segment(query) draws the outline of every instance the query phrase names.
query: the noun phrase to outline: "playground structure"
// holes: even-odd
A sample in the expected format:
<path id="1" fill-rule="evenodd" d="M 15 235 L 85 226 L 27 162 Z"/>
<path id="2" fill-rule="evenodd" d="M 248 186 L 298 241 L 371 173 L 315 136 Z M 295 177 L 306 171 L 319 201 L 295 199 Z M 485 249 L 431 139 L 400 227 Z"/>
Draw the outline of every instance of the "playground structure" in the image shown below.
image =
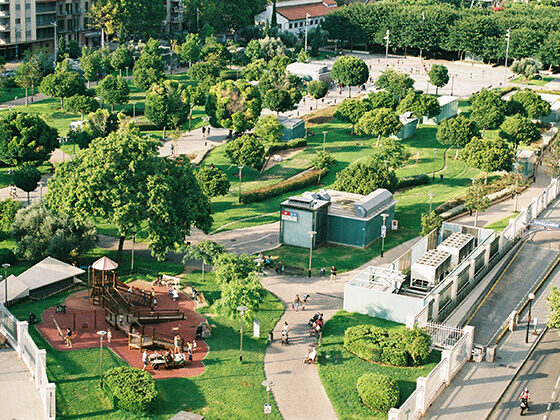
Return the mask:
<path id="1" fill-rule="evenodd" d="M 163 333 L 152 327 L 146 327 L 146 324 L 185 320 L 185 313 L 177 309 L 156 309 L 155 298 L 152 294 L 143 290 L 139 290 L 118 280 L 116 272 L 118 264 L 107 257 L 103 257 L 92 264 L 92 287 L 90 297 L 92 304 L 103 308 L 105 321 L 110 325 L 127 336 L 129 349 L 137 349 L 141 352 L 146 348 L 158 347 L 168 349 L 175 349 L 175 335 Z M 180 339 L 180 350 L 184 351 L 184 342 Z"/>

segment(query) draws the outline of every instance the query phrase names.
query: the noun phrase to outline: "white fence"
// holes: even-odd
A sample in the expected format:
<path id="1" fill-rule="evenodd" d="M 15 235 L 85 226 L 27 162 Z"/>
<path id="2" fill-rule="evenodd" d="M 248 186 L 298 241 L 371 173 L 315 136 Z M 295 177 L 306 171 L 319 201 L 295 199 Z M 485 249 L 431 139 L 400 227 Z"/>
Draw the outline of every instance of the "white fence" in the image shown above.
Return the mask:
<path id="1" fill-rule="evenodd" d="M 35 381 L 35 385 L 40 391 L 44 409 L 44 418 L 47 420 L 55 419 L 56 413 L 56 388 L 54 383 L 49 383 L 46 371 L 46 350 L 39 349 L 34 342 L 28 332 L 28 323 L 25 321 L 18 321 L 8 310 L 3 304 L 0 304 L 0 330 L 6 337 L 11 346 L 15 349 L 18 355 L 24 362 L 30 371 Z"/>
<path id="2" fill-rule="evenodd" d="M 442 356 L 441 360 L 435 368 L 429 373 L 427 377 L 421 377 L 417 378 L 417 386 L 415 390 L 406 401 L 402 404 L 400 408 L 392 408 L 388 414 L 388 420 L 412 420 L 421 418 L 426 412 L 428 408 L 459 371 L 464 364 L 469 360 L 472 351 L 474 331 L 474 327 L 467 326 L 463 330 L 463 335 L 455 344 L 451 349 L 442 351 Z"/>

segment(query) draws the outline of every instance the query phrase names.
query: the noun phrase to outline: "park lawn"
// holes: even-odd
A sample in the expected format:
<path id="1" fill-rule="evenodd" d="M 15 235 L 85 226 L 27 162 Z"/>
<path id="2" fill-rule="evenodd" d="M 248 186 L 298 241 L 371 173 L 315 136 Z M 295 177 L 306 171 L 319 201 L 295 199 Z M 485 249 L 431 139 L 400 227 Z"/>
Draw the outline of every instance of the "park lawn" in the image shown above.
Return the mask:
<path id="1" fill-rule="evenodd" d="M 7 186 L 14 183 L 13 174 L 9 174 L 8 171 L 11 169 L 15 169 L 15 167 L 0 167 L 0 188 L 8 187 Z M 39 171 L 44 175 L 50 173 L 50 163 L 46 162 L 38 166 Z"/>
<path id="2" fill-rule="evenodd" d="M 98 385 L 99 349 L 64 351 L 54 351 L 33 326 L 29 327 L 31 335 L 39 347 L 47 349 L 47 371 L 50 380 L 57 383 L 57 417 L 64 418 L 120 419 L 167 419 L 181 410 L 192 411 L 203 415 L 208 419 L 234 418 L 239 419 L 251 419 L 261 411 L 266 398 L 266 391 L 260 384 L 265 379 L 263 367 L 267 332 L 273 329 L 284 310 L 282 303 L 273 295 L 268 292 L 256 316 L 261 322 L 261 339 L 253 338 L 249 322 L 245 322 L 243 353 L 244 363 L 239 364 L 239 320 L 211 314 L 211 307 L 202 308 L 200 312 L 207 313 L 212 327 L 212 337 L 206 340 L 211 349 L 204 362 L 207 370 L 199 377 L 156 380 L 156 386 L 160 394 L 160 399 L 155 413 L 144 417 L 119 410 L 113 405 L 112 400 L 101 392 Z M 205 282 L 201 283 L 201 272 L 195 272 L 183 277 L 183 283 L 193 286 L 203 293 L 210 304 L 220 296 L 219 287 L 212 273 L 205 275 Z M 10 308 L 19 319 L 26 319 L 29 311 L 39 315 L 47 308 L 63 302 L 69 293 L 64 293 L 42 301 L 15 305 Z M 177 275 L 182 271 L 183 265 L 155 261 L 151 258 L 135 257 L 135 264 L 142 269 Z M 126 363 L 109 350 L 104 349 L 104 370 Z M 103 253 L 114 259 L 114 252 L 96 249 L 82 259 L 88 264 Z M 130 260 L 126 252 L 118 271 L 126 271 Z M 155 278 L 150 275 L 136 275 L 119 277 L 126 281 L 138 278 Z M 281 419 L 273 400 L 273 410 L 272 419 Z"/>
<path id="3" fill-rule="evenodd" d="M 528 80 L 526 80 L 524 76 L 520 76 L 510 81 L 513 83 L 521 84 L 524 85 L 528 85 L 543 86 L 556 79 L 557 79 L 557 77 L 551 76 L 546 76 L 539 78 L 532 78 Z"/>
<path id="4" fill-rule="evenodd" d="M 16 87 L 14 88 L 2 88 L 0 91 L 0 103 L 3 103 L 14 100 L 17 98 L 25 98 L 25 88 Z M 31 89 L 28 89 L 28 92 L 31 97 Z"/>
<path id="5" fill-rule="evenodd" d="M 509 224 L 509 220 L 515 217 L 519 214 L 519 212 L 515 212 L 505 218 L 502 219 L 492 223 L 486 225 L 484 228 L 491 229 L 493 229 L 497 231 L 503 231 Z"/>
<path id="6" fill-rule="evenodd" d="M 391 329 L 404 327 L 401 325 L 393 322 L 356 313 L 349 313 L 345 311 L 339 311 L 324 325 L 322 345 L 318 347 L 318 370 L 322 383 L 339 419 L 387 419 L 387 413 L 378 412 L 370 409 L 362 403 L 356 389 L 356 383 L 359 377 L 367 372 L 373 372 L 388 375 L 397 382 L 400 392 L 399 407 L 416 388 L 416 379 L 420 376 L 425 376 L 437 365 L 441 356 L 439 352 L 432 352 L 426 365 L 415 367 L 399 367 L 382 365 L 365 361 L 346 351 L 343 346 L 344 333 L 347 328 L 352 326 L 366 324 Z"/>

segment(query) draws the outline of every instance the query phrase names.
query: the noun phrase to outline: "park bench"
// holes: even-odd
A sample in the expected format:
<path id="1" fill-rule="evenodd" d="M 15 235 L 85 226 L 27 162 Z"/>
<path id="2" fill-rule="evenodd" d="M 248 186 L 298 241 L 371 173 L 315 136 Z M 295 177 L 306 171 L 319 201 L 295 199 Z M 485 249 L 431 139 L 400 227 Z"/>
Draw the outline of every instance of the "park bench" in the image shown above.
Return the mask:
<path id="1" fill-rule="evenodd" d="M 303 276 L 305 273 L 306 269 L 301 267 L 286 265 L 284 265 L 282 273 L 285 274 L 290 274 L 294 275 Z"/>

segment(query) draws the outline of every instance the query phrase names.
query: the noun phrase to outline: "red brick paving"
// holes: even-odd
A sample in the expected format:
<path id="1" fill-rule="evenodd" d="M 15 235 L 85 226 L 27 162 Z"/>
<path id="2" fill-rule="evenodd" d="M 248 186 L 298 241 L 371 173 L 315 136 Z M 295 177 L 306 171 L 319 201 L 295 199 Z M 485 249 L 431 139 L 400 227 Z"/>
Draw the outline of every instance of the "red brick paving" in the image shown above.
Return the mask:
<path id="1" fill-rule="evenodd" d="M 101 307 L 93 306 L 89 298 L 89 289 L 71 294 L 64 303 L 68 306 L 66 314 L 55 314 L 55 306 L 45 310 L 42 315 L 42 322 L 36 327 L 55 350 L 66 351 L 99 347 L 99 337 L 95 331 L 102 330 L 111 331 L 112 339 L 110 344 L 104 338 L 104 346 L 108 346 L 118 355 L 133 367 L 143 368 L 141 353 L 137 349 L 128 349 L 128 337 L 122 333 L 109 326 L 104 319 L 104 311 Z M 150 324 L 146 326 L 148 332 L 152 326 L 158 332 L 172 334 L 173 327 L 178 327 L 180 336 L 187 341 L 191 341 L 195 338 L 196 328 L 204 318 L 194 310 L 195 304 L 188 296 L 180 292 L 178 301 L 174 302 L 168 294 L 166 287 L 154 287 L 159 309 L 174 309 L 178 308 L 185 313 L 187 319 L 156 324 Z M 149 365 L 148 371 L 156 379 L 197 376 L 204 372 L 203 360 L 208 352 L 208 345 L 202 340 L 197 340 L 197 348 L 193 355 L 193 360 L 192 364 L 184 368 L 154 371 Z M 63 340 L 59 335 L 52 317 L 54 316 L 64 335 L 67 327 L 73 329 L 73 313 L 76 313 L 76 330 L 72 336 L 72 349 L 67 348 Z M 151 283 L 142 281 L 135 281 L 129 284 L 149 292 L 152 288 Z M 96 324 L 94 327 L 94 311 L 96 311 Z M 85 323 L 87 324 L 87 328 L 83 328 Z"/>

